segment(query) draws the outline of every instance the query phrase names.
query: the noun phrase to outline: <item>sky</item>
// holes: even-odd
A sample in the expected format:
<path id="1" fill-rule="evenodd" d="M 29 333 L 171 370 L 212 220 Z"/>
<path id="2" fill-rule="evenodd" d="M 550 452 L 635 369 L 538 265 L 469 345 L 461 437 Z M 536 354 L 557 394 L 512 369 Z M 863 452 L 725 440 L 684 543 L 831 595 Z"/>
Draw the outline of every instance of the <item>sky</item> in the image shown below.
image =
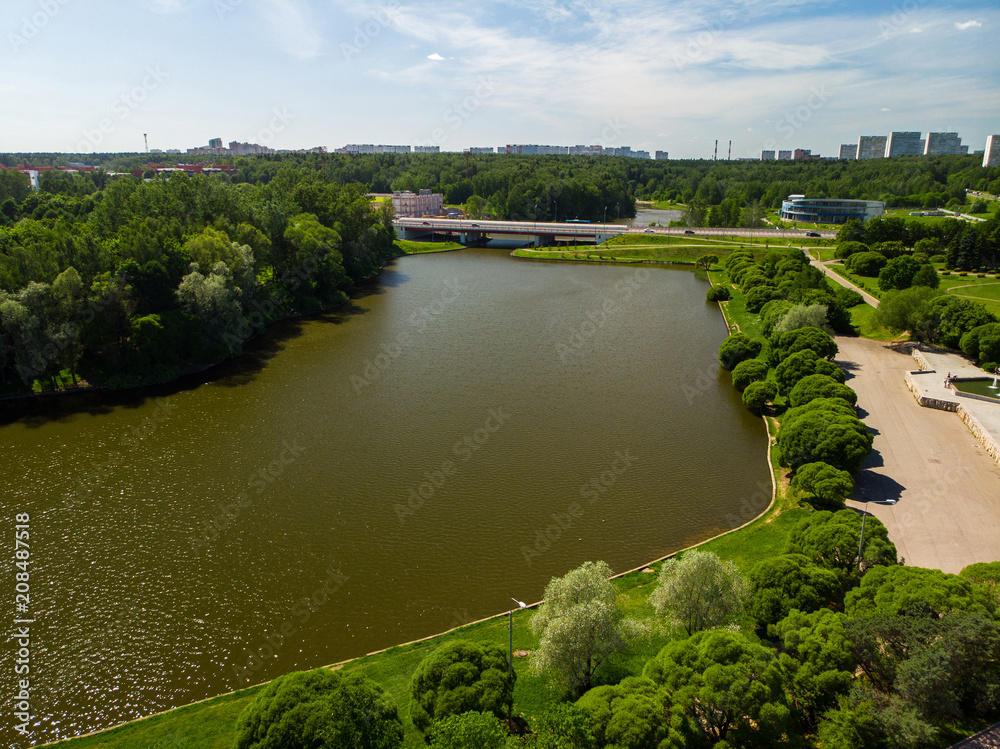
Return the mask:
<path id="1" fill-rule="evenodd" d="M 512 143 L 621 146 L 669 153 L 671 158 L 711 158 L 716 138 L 723 158 L 732 140 L 732 157 L 759 156 L 761 149 L 808 148 L 823 155 L 837 155 L 840 144 L 891 131 L 957 131 L 972 151 L 983 149 L 987 135 L 1000 132 L 1000 6 L 993 0 L 863 2 L 859 0 L 316 0 L 4 0 L 0 23 L 0 152 L 139 152 L 147 132 L 150 148 L 187 150 L 214 137 L 290 149 L 360 143 L 439 146 L 444 152 Z"/>

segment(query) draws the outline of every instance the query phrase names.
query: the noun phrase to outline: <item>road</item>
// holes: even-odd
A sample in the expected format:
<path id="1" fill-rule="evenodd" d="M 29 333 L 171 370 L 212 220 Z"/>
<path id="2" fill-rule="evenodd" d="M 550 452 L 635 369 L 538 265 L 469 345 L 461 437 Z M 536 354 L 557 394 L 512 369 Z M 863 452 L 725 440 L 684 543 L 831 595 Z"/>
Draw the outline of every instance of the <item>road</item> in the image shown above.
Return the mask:
<path id="1" fill-rule="evenodd" d="M 861 500 L 867 496 L 869 512 L 886 525 L 900 557 L 909 565 L 935 568 L 955 574 L 968 564 L 1000 560 L 1000 466 L 987 453 L 955 413 L 920 407 L 904 383 L 904 370 L 918 368 L 911 357 L 888 349 L 883 343 L 867 339 L 837 337 L 840 352 L 836 362 L 848 372 L 848 384 L 857 392 L 860 415 L 875 433 L 874 450 L 859 473 L 854 497 L 847 506 L 860 510 L 866 506 Z M 895 506 L 881 503 L 888 499 L 897 499 Z"/>
<path id="2" fill-rule="evenodd" d="M 810 258 L 810 264 L 821 270 L 826 276 L 840 285 L 858 292 L 869 305 L 877 309 L 879 305 L 879 300 L 875 297 L 833 271 L 826 265 L 833 261 L 822 261 Z"/>

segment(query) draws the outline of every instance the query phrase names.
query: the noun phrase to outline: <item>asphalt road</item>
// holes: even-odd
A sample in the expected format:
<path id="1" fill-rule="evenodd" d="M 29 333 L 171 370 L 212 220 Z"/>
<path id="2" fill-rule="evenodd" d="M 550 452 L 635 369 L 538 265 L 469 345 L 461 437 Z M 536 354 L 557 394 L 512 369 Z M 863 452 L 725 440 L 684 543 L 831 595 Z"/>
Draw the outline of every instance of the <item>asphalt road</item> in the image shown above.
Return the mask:
<path id="1" fill-rule="evenodd" d="M 848 371 L 848 383 L 858 394 L 859 414 L 875 433 L 874 449 L 857 477 L 855 496 L 847 505 L 860 510 L 867 505 L 861 499 L 868 498 L 867 509 L 887 526 L 890 537 L 907 564 L 957 573 L 968 564 L 1000 560 L 1000 466 L 987 453 L 955 413 L 920 407 L 904 383 L 904 371 L 918 368 L 910 356 L 890 350 L 883 343 L 866 339 L 837 337 L 840 352 L 836 362 Z M 882 503 L 890 498 L 898 501 L 893 505 Z"/>

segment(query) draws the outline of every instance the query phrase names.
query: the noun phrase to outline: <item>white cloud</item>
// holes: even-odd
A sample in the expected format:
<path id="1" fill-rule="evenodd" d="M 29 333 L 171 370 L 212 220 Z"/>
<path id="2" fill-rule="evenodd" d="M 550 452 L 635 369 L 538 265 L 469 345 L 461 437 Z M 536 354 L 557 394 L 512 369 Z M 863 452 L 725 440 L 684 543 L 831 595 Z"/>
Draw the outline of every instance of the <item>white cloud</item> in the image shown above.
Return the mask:
<path id="1" fill-rule="evenodd" d="M 955 22 L 955 28 L 961 31 L 966 30 L 970 28 L 978 28 L 982 26 L 982 23 L 976 20 L 971 20 L 964 22 Z"/>
<path id="2" fill-rule="evenodd" d="M 446 59 L 436 52 L 426 56 L 428 59 L 436 61 L 442 61 Z"/>
<path id="3" fill-rule="evenodd" d="M 885 112 L 887 112 L 892 111 L 888 108 L 885 108 L 885 107 L 880 110 L 880 111 Z"/>
<path id="4" fill-rule="evenodd" d="M 262 0 L 260 7 L 266 21 L 276 35 L 278 46 L 289 54 L 300 59 L 307 59 L 319 55 L 322 41 L 313 21 L 309 16 L 301 0 Z"/>

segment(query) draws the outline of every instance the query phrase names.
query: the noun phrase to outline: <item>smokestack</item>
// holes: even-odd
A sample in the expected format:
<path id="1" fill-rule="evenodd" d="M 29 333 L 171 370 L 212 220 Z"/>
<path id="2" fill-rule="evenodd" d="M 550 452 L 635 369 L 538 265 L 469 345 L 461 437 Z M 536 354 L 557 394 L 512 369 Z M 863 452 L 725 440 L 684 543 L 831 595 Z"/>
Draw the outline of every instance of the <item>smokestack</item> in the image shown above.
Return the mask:
<path id="1" fill-rule="evenodd" d="M 727 161 L 730 160 L 731 160 L 731 150 L 732 142 L 733 141 L 729 140 L 729 147 Z"/>
<path id="2" fill-rule="evenodd" d="M 713 161 L 717 161 L 718 140 L 717 138 L 715 141 L 715 146 L 714 150 Z"/>

